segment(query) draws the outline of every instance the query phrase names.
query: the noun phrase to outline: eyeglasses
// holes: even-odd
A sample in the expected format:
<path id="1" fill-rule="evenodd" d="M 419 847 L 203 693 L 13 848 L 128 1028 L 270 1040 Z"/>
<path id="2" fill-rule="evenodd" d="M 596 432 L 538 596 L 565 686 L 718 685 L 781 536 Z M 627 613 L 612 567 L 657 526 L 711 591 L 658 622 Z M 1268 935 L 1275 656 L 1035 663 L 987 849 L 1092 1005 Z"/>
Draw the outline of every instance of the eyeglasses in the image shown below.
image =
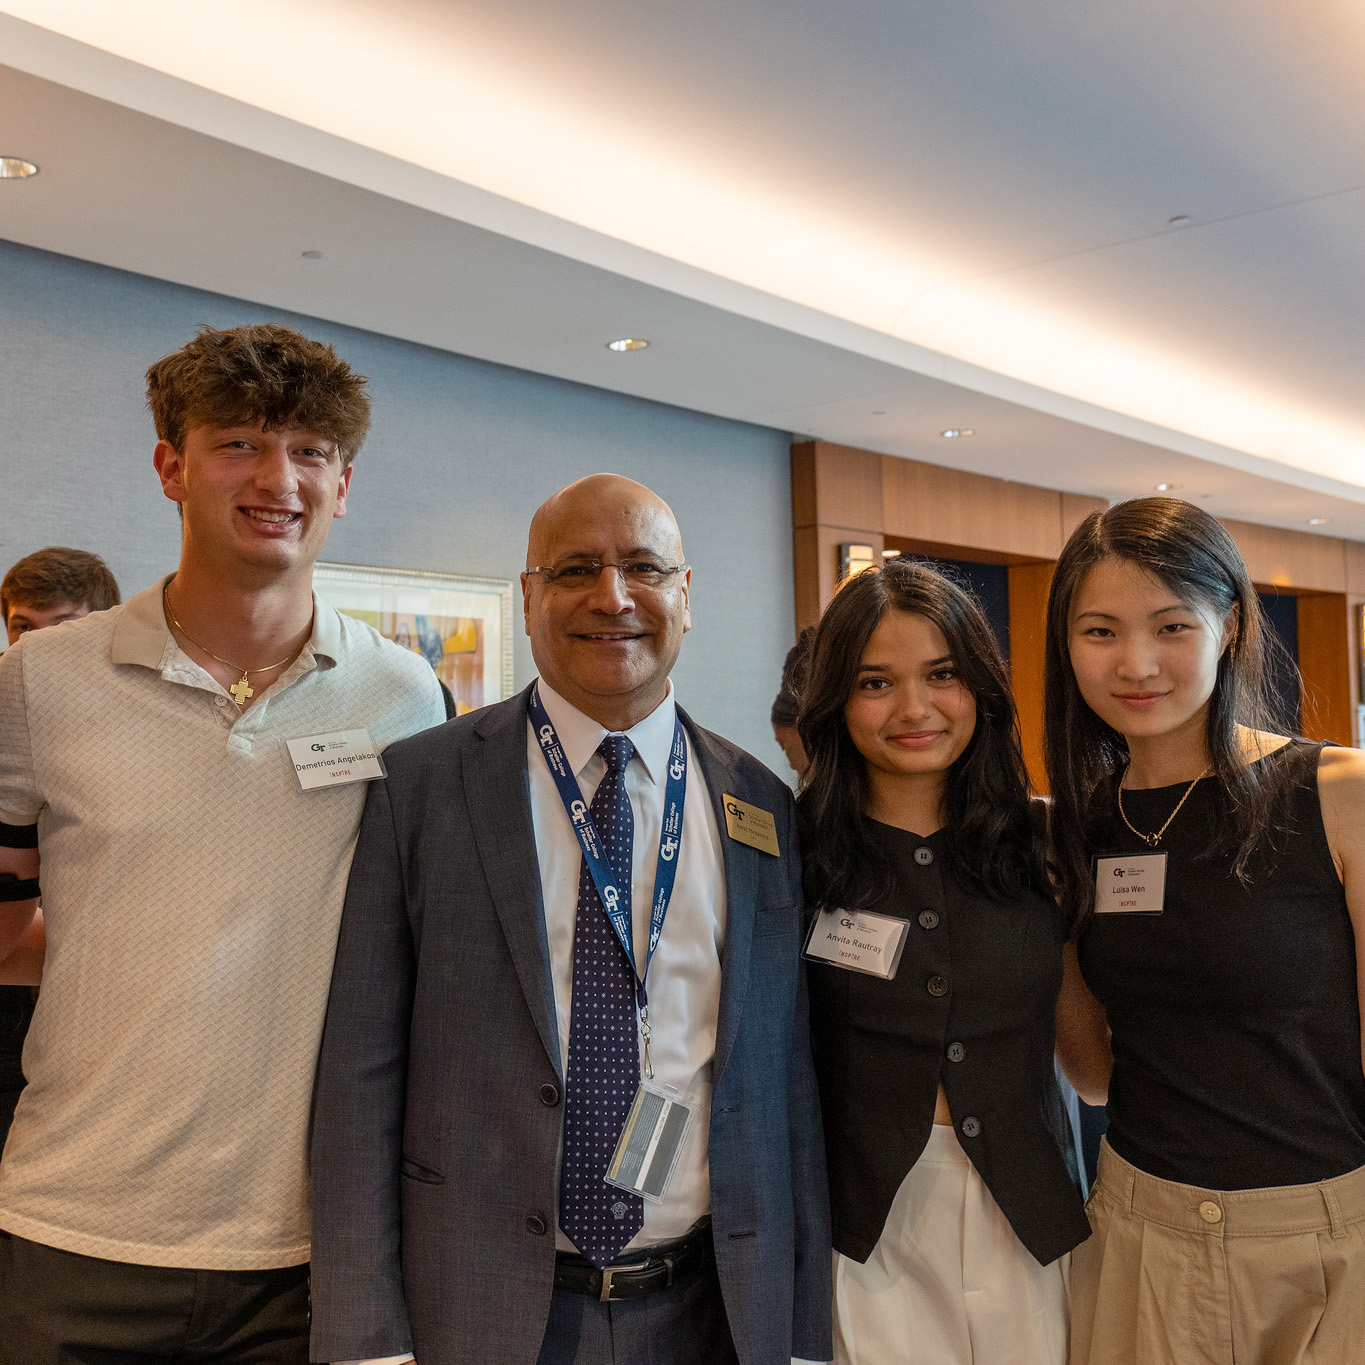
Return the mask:
<path id="1" fill-rule="evenodd" d="M 669 585 L 674 576 L 687 570 L 690 566 L 686 564 L 666 565 L 647 559 L 637 559 L 622 563 L 606 562 L 593 559 L 579 559 L 557 565 L 528 567 L 526 573 L 541 575 L 548 585 L 574 590 L 587 590 L 597 584 L 604 569 L 616 569 L 628 587 L 645 590 L 659 590 Z"/>

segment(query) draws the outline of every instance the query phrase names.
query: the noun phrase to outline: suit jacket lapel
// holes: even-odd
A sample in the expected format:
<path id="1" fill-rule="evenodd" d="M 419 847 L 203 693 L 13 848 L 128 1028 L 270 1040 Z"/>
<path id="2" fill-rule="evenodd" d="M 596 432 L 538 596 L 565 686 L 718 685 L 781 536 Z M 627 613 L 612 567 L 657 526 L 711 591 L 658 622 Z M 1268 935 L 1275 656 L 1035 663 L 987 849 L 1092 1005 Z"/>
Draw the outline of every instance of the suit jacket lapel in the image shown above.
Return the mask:
<path id="1" fill-rule="evenodd" d="M 704 775 L 718 828 L 724 862 L 727 905 L 725 944 L 722 960 L 722 980 L 712 1084 L 719 1080 L 737 1033 L 746 992 L 751 954 L 756 904 L 757 860 L 762 854 L 728 837 L 723 801 L 725 793 L 748 800 L 748 791 L 727 754 L 679 708 L 693 749 Z"/>
<path id="2" fill-rule="evenodd" d="M 519 980 L 538 1033 L 558 1074 L 561 1066 L 543 903 L 527 783 L 526 691 L 505 703 L 491 708 L 475 730 L 481 742 L 473 748 L 464 765 L 465 798 L 475 842 Z"/>

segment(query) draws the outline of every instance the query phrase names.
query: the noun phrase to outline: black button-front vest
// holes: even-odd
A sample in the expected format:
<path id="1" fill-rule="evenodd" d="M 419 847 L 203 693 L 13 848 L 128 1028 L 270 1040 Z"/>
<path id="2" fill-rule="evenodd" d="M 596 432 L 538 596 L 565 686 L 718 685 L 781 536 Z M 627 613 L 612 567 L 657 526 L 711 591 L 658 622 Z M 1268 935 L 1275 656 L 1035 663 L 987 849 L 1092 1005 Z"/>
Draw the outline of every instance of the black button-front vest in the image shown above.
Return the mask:
<path id="1" fill-rule="evenodd" d="M 928 1141 L 940 1081 L 944 1088 L 959 1140 L 1019 1239 L 1040 1263 L 1048 1264 L 1089 1236 L 1089 1225 L 1063 1155 L 1065 1119 L 1053 1068 L 1055 1007 L 1061 980 L 1061 938 L 1051 897 L 1030 888 L 1009 902 L 993 901 L 958 886 L 943 855 L 945 831 L 926 838 L 868 820 L 869 831 L 890 858 L 894 875 L 882 897 L 862 908 L 908 921 L 909 935 L 895 978 L 889 981 L 822 964 L 809 966 L 814 1049 L 825 1125 L 835 1249 L 854 1260 L 866 1261 L 880 1236 L 897 1190 Z"/>

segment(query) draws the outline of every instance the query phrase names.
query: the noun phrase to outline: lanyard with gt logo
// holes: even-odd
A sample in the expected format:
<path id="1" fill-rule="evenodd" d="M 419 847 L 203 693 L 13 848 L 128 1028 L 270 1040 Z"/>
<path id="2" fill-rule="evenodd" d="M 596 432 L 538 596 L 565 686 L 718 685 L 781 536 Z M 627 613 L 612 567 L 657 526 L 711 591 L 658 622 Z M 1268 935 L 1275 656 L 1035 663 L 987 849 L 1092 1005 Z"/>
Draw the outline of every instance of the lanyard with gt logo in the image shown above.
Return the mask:
<path id="1" fill-rule="evenodd" d="M 604 857 L 604 847 L 536 685 L 529 694 L 529 716 L 541 750 L 582 851 L 585 862 L 614 931 L 635 974 L 646 1077 L 653 1078 L 649 1049 L 650 1033 L 646 977 L 659 940 L 675 882 L 680 845 L 687 776 L 687 741 L 681 721 L 676 715 L 664 797 L 664 810 L 651 910 L 649 940 L 643 970 L 638 967 L 633 945 L 631 917 L 622 905 L 615 874 Z"/>

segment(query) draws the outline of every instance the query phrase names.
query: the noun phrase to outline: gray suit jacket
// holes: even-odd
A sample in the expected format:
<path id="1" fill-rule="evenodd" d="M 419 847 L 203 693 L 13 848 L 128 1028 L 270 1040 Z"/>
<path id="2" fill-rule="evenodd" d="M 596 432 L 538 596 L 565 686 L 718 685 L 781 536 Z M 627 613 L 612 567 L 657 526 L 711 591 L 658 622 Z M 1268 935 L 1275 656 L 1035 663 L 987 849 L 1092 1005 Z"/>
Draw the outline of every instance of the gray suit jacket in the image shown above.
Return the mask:
<path id="1" fill-rule="evenodd" d="M 312 1359 L 326 1362 L 414 1351 L 420 1365 L 535 1365 L 552 1293 L 563 1082 L 527 781 L 526 693 L 391 746 L 384 755 L 389 779 L 371 785 L 348 889 L 319 1069 L 312 1149 L 314 1196 Z M 720 1283 L 741 1365 L 788 1365 L 789 1357 L 830 1358 L 830 1232 L 819 1112 L 808 1040 L 806 991 L 799 957 L 802 899 L 793 803 L 788 789 L 761 763 L 682 716 L 723 831 L 723 792 L 774 812 L 783 856 L 774 858 L 723 836 L 728 914 L 710 1122 L 712 1222 Z"/>

